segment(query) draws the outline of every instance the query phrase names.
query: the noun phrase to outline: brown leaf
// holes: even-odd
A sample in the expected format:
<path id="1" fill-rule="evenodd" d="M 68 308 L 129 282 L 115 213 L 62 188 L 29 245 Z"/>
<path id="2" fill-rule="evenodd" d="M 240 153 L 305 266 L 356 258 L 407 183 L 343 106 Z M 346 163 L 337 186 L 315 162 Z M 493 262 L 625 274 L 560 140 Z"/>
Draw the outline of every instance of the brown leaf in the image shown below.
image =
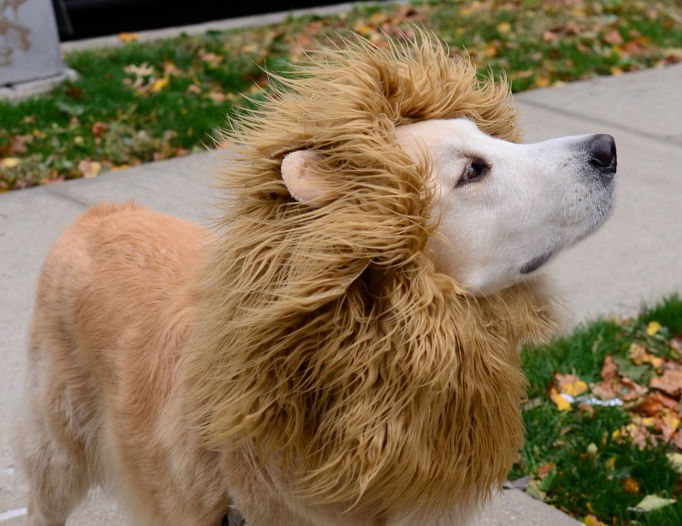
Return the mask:
<path id="1" fill-rule="evenodd" d="M 619 380 L 619 383 L 617 392 L 620 398 L 625 401 L 633 401 L 647 393 L 648 389 L 644 387 L 625 377 L 621 377 Z"/>
<path id="2" fill-rule="evenodd" d="M 603 383 L 594 385 L 591 388 L 593 393 L 602 400 L 611 400 L 617 396 L 612 384 L 604 381 Z"/>
<path id="3" fill-rule="evenodd" d="M 663 372 L 662 376 L 657 376 L 652 379 L 650 384 L 652 388 L 658 389 L 663 391 L 674 397 L 679 397 L 682 392 L 682 371 L 677 369 L 672 369 L 668 368 Z"/>
<path id="4" fill-rule="evenodd" d="M 682 334 L 678 334 L 670 340 L 670 345 L 671 349 L 677 351 L 678 353 L 682 353 Z"/>
<path id="5" fill-rule="evenodd" d="M 628 436 L 633 443 L 641 450 L 645 449 L 648 445 L 651 438 L 650 434 L 645 427 L 631 423 L 624 428 L 621 432 L 624 436 Z"/>
<path id="6" fill-rule="evenodd" d="M 673 442 L 675 446 L 677 449 L 682 451 L 682 431 L 678 430 L 675 435 L 674 438 Z"/>
<path id="7" fill-rule="evenodd" d="M 645 347 L 641 345 L 633 343 L 630 347 L 628 356 L 631 361 L 638 365 L 645 363 L 651 364 L 655 369 L 659 369 L 663 364 L 663 359 L 659 357 L 652 355 L 648 353 Z"/>
<path id="8" fill-rule="evenodd" d="M 624 483 L 624 488 L 627 493 L 635 494 L 639 493 L 639 485 L 637 481 L 631 477 L 627 477 Z"/>
<path id="9" fill-rule="evenodd" d="M 618 376 L 618 368 L 613 359 L 611 355 L 607 355 L 605 359 L 604 364 L 601 371 L 601 376 L 604 382 L 609 382 L 614 379 Z"/>
<path id="10" fill-rule="evenodd" d="M 604 41 L 612 45 L 619 45 L 623 43 L 623 39 L 620 33 L 617 29 L 612 29 L 605 33 L 603 37 Z"/>
<path id="11" fill-rule="evenodd" d="M 537 477 L 542 480 L 543 479 L 547 477 L 555 468 L 555 464 L 551 462 L 542 465 L 538 467 L 537 472 Z"/>
<path id="12" fill-rule="evenodd" d="M 656 419 L 656 429 L 661 432 L 663 440 L 666 442 L 670 441 L 677 430 L 680 426 L 680 419 L 677 414 L 670 411 L 668 411 L 661 417 Z"/>
<path id="13" fill-rule="evenodd" d="M 656 392 L 651 394 L 643 401 L 638 405 L 633 408 L 633 411 L 648 416 L 656 416 L 666 409 L 675 411 L 678 409 L 678 405 L 677 401 L 659 392 Z"/>
<path id="14" fill-rule="evenodd" d="M 99 137 L 103 134 L 107 132 L 109 130 L 109 126 L 107 123 L 98 121 L 93 124 L 92 128 L 92 132 L 95 137 Z"/>

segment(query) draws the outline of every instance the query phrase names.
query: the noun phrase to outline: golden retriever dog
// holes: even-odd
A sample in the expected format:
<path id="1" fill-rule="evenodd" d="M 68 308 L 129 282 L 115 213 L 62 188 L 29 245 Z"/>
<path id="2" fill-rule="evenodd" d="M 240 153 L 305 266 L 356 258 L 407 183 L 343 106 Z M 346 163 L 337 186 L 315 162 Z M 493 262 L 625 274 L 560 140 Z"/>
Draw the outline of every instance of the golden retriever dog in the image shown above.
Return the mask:
<path id="1" fill-rule="evenodd" d="M 135 525 L 218 526 L 230 508 L 238 510 L 248 526 L 448 526 L 465 524 L 504 479 L 524 438 L 520 407 L 525 385 L 518 353 L 520 343 L 547 336 L 553 324 L 551 305 L 533 274 L 546 260 L 598 228 L 611 207 L 617 159 L 610 135 L 567 137 L 535 144 L 517 144 L 520 134 L 505 82 L 480 81 L 467 59 L 455 59 L 433 38 L 424 34 L 413 43 L 382 48 L 358 40 L 313 55 L 288 78 L 280 78 L 270 97 L 234 125 L 230 136 L 235 155 L 220 178 L 226 197 L 221 219 L 214 231 L 131 204 L 100 204 L 83 213 L 57 240 L 41 271 L 30 335 L 26 417 L 20 428 L 18 452 L 30 483 L 29 526 L 61 526 L 91 486 L 110 487 Z"/>

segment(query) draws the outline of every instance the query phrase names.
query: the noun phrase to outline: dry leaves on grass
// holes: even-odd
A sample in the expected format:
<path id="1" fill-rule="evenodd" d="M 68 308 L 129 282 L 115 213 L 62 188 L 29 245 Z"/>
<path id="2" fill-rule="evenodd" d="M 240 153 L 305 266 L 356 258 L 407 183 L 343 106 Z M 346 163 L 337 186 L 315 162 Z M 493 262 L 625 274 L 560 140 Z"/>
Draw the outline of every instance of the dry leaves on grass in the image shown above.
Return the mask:
<path id="1" fill-rule="evenodd" d="M 555 373 L 549 395 L 560 411 L 570 410 L 577 401 L 577 410 L 591 412 L 590 406 L 611 402 L 622 403 L 630 418 L 630 423 L 614 433 L 615 438 L 626 437 L 642 449 L 655 442 L 669 443 L 682 452 L 682 368 L 679 352 L 682 335 L 678 335 L 668 340 L 672 353 L 668 356 L 658 356 L 642 342 L 631 344 L 626 359 L 621 356 L 606 355 L 601 371 L 601 382 L 588 385 L 574 374 L 566 375 Z M 651 337 L 660 332 L 661 324 L 652 321 L 645 332 Z"/>

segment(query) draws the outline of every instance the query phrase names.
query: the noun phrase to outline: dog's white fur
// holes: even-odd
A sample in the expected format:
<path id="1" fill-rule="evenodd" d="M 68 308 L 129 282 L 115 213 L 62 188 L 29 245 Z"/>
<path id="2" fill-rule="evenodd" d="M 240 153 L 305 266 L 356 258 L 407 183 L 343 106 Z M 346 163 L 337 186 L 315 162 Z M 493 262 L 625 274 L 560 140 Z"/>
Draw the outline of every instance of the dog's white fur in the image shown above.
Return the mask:
<path id="1" fill-rule="evenodd" d="M 569 136 L 532 144 L 517 144 L 492 137 L 482 132 L 468 119 L 434 119 L 401 126 L 396 129 L 397 141 L 416 164 L 428 158 L 433 163 L 431 176 L 434 192 L 430 213 L 438 222 L 438 234 L 430 240 L 431 254 L 439 270 L 450 275 L 477 295 L 492 294 L 525 278 L 524 266 L 539 257 L 546 261 L 560 250 L 575 243 L 596 229 L 606 217 L 612 204 L 614 181 L 602 182 L 594 175 L 586 154 L 586 144 L 593 136 Z M 320 159 L 317 153 L 301 150 L 288 154 L 283 163 L 283 176 L 292 197 L 311 204 L 321 204 L 327 200 L 322 182 L 315 178 L 315 163 Z M 479 180 L 467 183 L 461 179 L 473 162 L 485 164 L 485 172 Z"/>

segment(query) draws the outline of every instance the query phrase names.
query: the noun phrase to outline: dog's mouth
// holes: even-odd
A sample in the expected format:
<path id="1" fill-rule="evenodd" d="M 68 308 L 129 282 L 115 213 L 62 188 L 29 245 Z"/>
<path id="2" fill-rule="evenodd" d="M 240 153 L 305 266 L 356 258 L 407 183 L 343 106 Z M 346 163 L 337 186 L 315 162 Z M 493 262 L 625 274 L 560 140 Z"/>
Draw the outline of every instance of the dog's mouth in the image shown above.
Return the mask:
<path id="1" fill-rule="evenodd" d="M 554 250 L 551 250 L 537 257 L 532 259 L 523 265 L 520 270 L 520 274 L 528 274 L 533 272 L 539 268 L 547 262 L 554 253 Z"/>

